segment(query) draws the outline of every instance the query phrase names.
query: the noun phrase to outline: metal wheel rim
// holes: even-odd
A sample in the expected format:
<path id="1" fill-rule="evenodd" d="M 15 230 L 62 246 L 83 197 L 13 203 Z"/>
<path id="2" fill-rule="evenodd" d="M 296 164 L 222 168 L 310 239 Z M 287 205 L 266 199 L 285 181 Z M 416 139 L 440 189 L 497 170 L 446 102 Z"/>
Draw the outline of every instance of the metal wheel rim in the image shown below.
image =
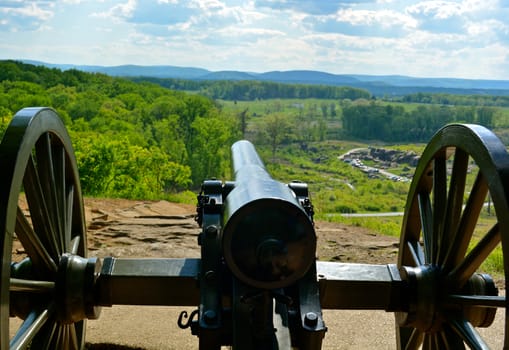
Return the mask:
<path id="1" fill-rule="evenodd" d="M 475 207 L 484 206 L 483 187 L 490 193 L 496 213 L 500 242 L 496 243 L 502 247 L 505 284 L 503 287 L 507 290 L 508 273 L 509 215 L 508 197 L 509 177 L 509 157 L 504 146 L 493 133 L 481 126 L 452 124 L 445 127 L 438 132 L 427 146 L 421 158 L 409 191 L 401 233 L 398 266 L 438 266 L 442 271 L 446 282 L 462 281 L 467 277 L 464 267 L 475 268 L 479 262 L 462 264 L 465 248 L 458 248 L 468 244 L 471 240 L 469 224 L 477 224 L 478 216 Z M 475 329 L 459 315 L 452 315 L 439 332 L 427 334 L 415 328 L 407 328 L 396 325 L 398 349 L 417 349 L 421 344 L 427 349 L 462 348 L 465 344 L 474 349 L 486 348 L 486 345 Z M 479 169 L 478 180 L 467 197 L 472 201 L 462 210 L 462 198 L 466 190 L 463 183 L 469 163 L 465 159 L 474 159 Z M 507 316 L 507 304 L 504 299 L 503 304 L 505 315 L 504 347 L 508 347 Z M 450 178 L 448 181 L 446 161 L 452 154 L 458 161 L 453 164 Z M 471 255 L 484 262 L 493 249 Z M 420 239 L 427 248 L 422 248 L 418 243 Z M 431 200 L 431 196 L 440 200 Z M 493 237 L 487 233 L 484 237 Z M 459 232 L 455 236 L 452 232 Z M 495 244 L 495 240 L 490 241 Z"/>
<path id="2" fill-rule="evenodd" d="M 2 233 L 0 237 L 2 260 L 0 295 L 1 306 L 0 317 L 0 348 L 5 349 L 46 348 L 82 349 L 84 344 L 85 320 L 67 324 L 56 321 L 55 301 L 49 296 L 54 294 L 55 282 L 60 258 L 65 252 L 86 257 L 86 240 L 85 221 L 77 167 L 70 139 L 65 127 L 56 113 L 49 108 L 25 108 L 17 113 L 6 131 L 0 147 L 0 163 L 2 167 L 0 174 L 0 228 Z M 34 297 L 24 321 L 11 340 L 9 333 L 9 324 L 10 304 L 17 298 L 10 298 L 10 292 L 19 294 L 19 288 L 47 297 Z M 30 260 L 34 277 L 17 279 L 11 279 L 11 268 L 14 231 L 20 241 Z M 21 190 L 25 192 L 30 214 L 29 219 L 17 208 Z M 31 222 L 32 230 L 22 225 Z"/>

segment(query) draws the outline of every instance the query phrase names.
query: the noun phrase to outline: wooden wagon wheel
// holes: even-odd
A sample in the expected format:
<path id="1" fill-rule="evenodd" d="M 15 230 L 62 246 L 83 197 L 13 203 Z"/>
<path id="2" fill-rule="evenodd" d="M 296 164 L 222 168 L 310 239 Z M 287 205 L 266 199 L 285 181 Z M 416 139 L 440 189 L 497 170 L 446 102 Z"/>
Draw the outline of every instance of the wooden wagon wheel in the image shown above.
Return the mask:
<path id="1" fill-rule="evenodd" d="M 84 271 L 95 267 L 86 260 L 86 237 L 84 212 L 76 162 L 69 137 L 61 120 L 53 110 L 45 108 L 26 108 L 17 113 L 6 131 L 0 147 L 0 237 L 2 261 L 0 299 L 0 349 L 81 349 L 84 345 L 85 318 L 92 318 L 97 310 L 85 296 L 83 289 L 93 281 L 84 281 Z M 23 320 L 16 327 L 15 316 Z"/>
<path id="2" fill-rule="evenodd" d="M 507 290 L 509 251 L 509 157 L 504 146 L 495 135 L 483 127 L 475 125 L 453 125 L 442 128 L 433 138 L 423 153 L 410 188 L 402 227 L 398 264 L 401 274 L 407 281 L 411 292 L 407 299 L 408 312 L 396 313 L 397 349 L 462 349 L 466 346 L 472 349 L 487 349 L 489 340 L 479 334 L 477 327 L 488 327 L 493 321 L 497 308 L 503 308 L 505 325 L 504 348 L 509 347 L 506 296 L 498 296 L 498 288 Z M 488 202 L 497 212 L 488 228 L 482 212 Z M 501 261 L 500 271 L 487 276 L 486 263 L 493 259 Z"/>

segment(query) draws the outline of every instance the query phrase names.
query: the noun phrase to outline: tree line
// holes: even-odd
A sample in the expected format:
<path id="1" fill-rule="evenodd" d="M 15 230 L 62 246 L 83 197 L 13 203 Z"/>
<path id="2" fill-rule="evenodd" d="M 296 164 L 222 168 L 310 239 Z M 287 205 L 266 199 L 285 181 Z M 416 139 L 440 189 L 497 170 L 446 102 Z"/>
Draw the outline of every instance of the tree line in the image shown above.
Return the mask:
<path id="1" fill-rule="evenodd" d="M 343 121 L 343 133 L 357 138 L 364 139 L 380 140 L 388 142 L 427 142 L 438 129 L 449 123 L 477 123 L 489 128 L 494 126 L 495 109 L 491 107 L 469 107 L 461 106 L 457 107 L 441 105 L 421 105 L 410 111 L 401 106 L 390 104 L 383 104 L 372 101 L 362 101 L 344 106 L 342 111 Z"/>
<path id="2" fill-rule="evenodd" d="M 386 100 L 396 101 L 410 103 L 435 104 L 445 105 L 466 106 L 480 106 L 503 107 L 509 107 L 509 96 L 483 95 L 479 94 L 475 95 L 470 95 L 448 94 L 442 93 L 438 94 L 419 92 L 420 93 L 408 94 L 400 97 L 392 98 L 386 98 Z"/>
<path id="3" fill-rule="evenodd" d="M 0 61 L 0 128 L 5 129 L 11 117 L 22 108 L 32 106 L 51 106 L 56 110 L 66 125 L 73 141 L 84 192 L 89 195 L 135 198 L 156 198 L 167 192 L 197 187 L 203 179 L 214 177 L 223 178 L 229 171 L 229 145 L 240 136 L 236 119 L 223 114 L 213 100 L 203 96 L 170 90 L 151 83 L 135 83 L 125 79 L 73 70 L 63 71 L 11 61 Z"/>
<path id="4" fill-rule="evenodd" d="M 198 92 L 200 94 L 215 99 L 235 101 L 249 101 L 279 98 L 286 99 L 307 99 L 311 98 L 324 99 L 337 99 L 335 100 L 348 99 L 355 100 L 361 98 L 371 98 L 371 94 L 366 90 L 350 87 L 344 87 L 320 85 L 276 83 L 275 82 L 248 80 L 192 80 L 140 77 L 130 79 L 137 82 L 151 82 L 172 89 Z"/>

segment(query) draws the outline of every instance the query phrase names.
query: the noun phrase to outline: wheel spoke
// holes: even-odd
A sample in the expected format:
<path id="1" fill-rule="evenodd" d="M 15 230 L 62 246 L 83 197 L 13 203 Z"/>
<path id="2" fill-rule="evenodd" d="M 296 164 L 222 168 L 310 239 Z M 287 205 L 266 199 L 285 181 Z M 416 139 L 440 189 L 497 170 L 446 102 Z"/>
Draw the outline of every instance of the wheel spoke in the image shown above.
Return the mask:
<path id="1" fill-rule="evenodd" d="M 35 266 L 39 267 L 43 267 L 45 271 L 52 273 L 56 273 L 57 267 L 55 262 L 39 238 L 34 231 L 20 208 L 18 206 L 17 210 L 15 231 L 18 238 Z"/>
<path id="2" fill-rule="evenodd" d="M 423 192 L 418 194 L 419 208 L 421 223 L 424 246 L 425 261 L 430 262 L 432 257 L 431 253 L 432 249 L 433 233 L 432 222 L 433 218 L 431 204 L 428 192 Z"/>
<path id="3" fill-rule="evenodd" d="M 63 329 L 63 325 L 59 323 L 55 323 L 55 331 L 51 339 L 50 340 L 49 345 L 53 348 L 54 348 L 58 349 L 63 348 L 61 340 L 62 338 Z"/>
<path id="4" fill-rule="evenodd" d="M 58 325 L 56 322 L 52 322 L 51 325 L 46 325 L 49 329 L 47 333 L 44 334 L 45 340 L 44 338 L 42 349 L 47 350 L 49 350 L 55 348 L 52 344 L 52 340 L 53 340 L 57 331 Z"/>
<path id="5" fill-rule="evenodd" d="M 449 320 L 449 321 L 452 328 L 463 340 L 470 348 L 476 350 L 476 349 L 481 350 L 489 350 L 489 346 L 485 342 L 473 326 L 469 322 L 462 318 L 453 318 Z"/>
<path id="6" fill-rule="evenodd" d="M 442 343 L 441 347 L 436 348 L 438 349 L 445 349 L 458 350 L 465 349 L 465 345 L 461 337 L 458 336 L 450 327 L 446 326 L 443 331 L 440 332 L 440 339 Z"/>
<path id="7" fill-rule="evenodd" d="M 54 291 L 55 284 L 54 282 L 48 281 L 30 280 L 14 278 L 10 278 L 10 292 L 23 292 L 46 293 Z"/>
<path id="8" fill-rule="evenodd" d="M 444 156 L 440 156 L 434 159 L 433 180 L 433 209 L 432 244 L 430 258 L 431 258 L 430 262 L 434 264 L 439 264 L 439 253 L 442 247 L 443 241 L 445 216 L 446 212 L 447 190 L 447 181 L 446 164 L 445 151 L 443 151 Z"/>
<path id="9" fill-rule="evenodd" d="M 80 236 L 75 236 L 72 240 L 70 244 L 70 248 L 68 253 L 75 255 L 78 253 L 79 246 L 81 241 Z"/>
<path id="10" fill-rule="evenodd" d="M 500 242 L 501 236 L 498 223 L 496 223 L 468 254 L 465 258 L 448 276 L 451 283 L 460 288 L 461 288 L 487 258 Z"/>
<path id="11" fill-rule="evenodd" d="M 454 238 L 447 253 L 444 264 L 444 271 L 450 271 L 455 266 L 459 264 L 465 255 L 475 228 L 488 191 L 488 185 L 482 173 L 479 170 L 466 205 L 464 209 L 458 228 L 454 234 Z"/>
<path id="12" fill-rule="evenodd" d="M 454 239 L 449 233 L 457 233 L 463 205 L 463 198 L 465 190 L 466 177 L 468 168 L 469 157 L 467 153 L 457 147 L 454 157 L 452 172 L 447 200 L 446 214 L 444 220 L 444 225 L 442 233 L 440 251 L 439 250 L 438 262 L 443 263 L 447 254 L 450 249 Z"/>
<path id="13" fill-rule="evenodd" d="M 74 349 L 79 350 L 78 340 L 76 332 L 76 325 L 72 324 L 70 324 L 69 326 L 68 324 L 69 332 L 70 349 Z"/>
<path id="14" fill-rule="evenodd" d="M 433 345 L 434 345 L 433 336 L 429 334 L 425 334 L 424 336 L 422 349 L 425 350 L 434 350 Z"/>
<path id="15" fill-rule="evenodd" d="M 452 294 L 448 295 L 445 301 L 445 304 L 452 304 L 465 306 L 472 307 L 479 307 L 506 308 L 506 300 L 505 296 L 476 295 L 462 295 Z"/>
<path id="16" fill-rule="evenodd" d="M 66 325 L 62 324 L 60 324 L 59 327 L 59 335 L 57 343 L 57 347 L 63 349 L 68 349 L 67 342 L 67 329 Z"/>
<path id="17" fill-rule="evenodd" d="M 397 349 L 406 350 L 414 350 L 419 349 L 423 342 L 424 337 L 424 333 L 417 329 L 411 328 L 399 327 L 397 332 L 398 332 L 399 343 L 400 347 Z"/>
<path id="18" fill-rule="evenodd" d="M 66 205 L 65 224 L 65 239 L 70 245 L 72 235 L 73 225 L 72 227 L 74 212 L 73 213 L 74 207 L 74 195 L 75 189 L 73 185 L 69 185 L 67 189 L 66 198 L 66 202 L 65 200 Z M 76 251 L 77 253 L 77 248 Z"/>
<path id="19" fill-rule="evenodd" d="M 55 349 L 59 349 L 62 347 L 58 347 L 57 342 L 60 336 L 61 324 L 54 320 L 55 319 L 50 319 L 36 337 L 34 339 L 32 343 L 41 344 L 40 348 L 46 350 Z"/>
<path id="20" fill-rule="evenodd" d="M 55 348 L 62 349 L 64 348 L 62 342 L 63 332 L 64 332 L 62 324 L 57 324 L 57 330 L 54 342 L 55 346 Z"/>
<path id="21" fill-rule="evenodd" d="M 425 262 L 424 254 L 422 250 L 422 248 L 419 242 L 415 241 L 408 241 L 407 244 L 407 248 L 410 253 L 411 256 L 413 261 L 413 266 L 419 266 L 424 264 Z"/>
<path id="22" fill-rule="evenodd" d="M 48 215 L 47 220 L 54 236 L 58 244 L 60 253 L 65 252 L 63 239 L 61 239 L 63 231 L 59 214 L 61 213 L 58 202 L 57 189 L 58 185 L 56 181 L 55 170 L 55 165 L 53 159 L 53 154 L 51 137 L 50 133 L 47 132 L 40 137 L 35 146 L 35 153 L 37 164 L 37 169 L 41 184 L 41 188 L 44 200 L 47 207 L 47 211 Z"/>
<path id="23" fill-rule="evenodd" d="M 78 341 L 77 339 L 75 326 L 72 324 L 57 324 L 58 331 L 57 332 L 53 342 L 54 344 L 54 348 L 60 349 L 75 350 L 73 349 L 79 350 Z"/>
<path id="24" fill-rule="evenodd" d="M 432 348 L 437 350 L 442 349 L 447 349 L 446 344 L 443 340 L 442 335 L 441 333 L 434 333 L 432 336 L 433 341 L 432 342 L 433 346 Z"/>
<path id="25" fill-rule="evenodd" d="M 40 312 L 32 311 L 23 322 L 15 336 L 12 339 L 10 343 L 10 350 L 16 350 L 27 349 L 31 341 L 37 334 L 47 321 L 49 317 L 50 313 L 49 309 L 46 309 Z"/>
<path id="26" fill-rule="evenodd" d="M 32 220 L 34 230 L 39 236 L 41 240 L 48 250 L 53 259 L 57 261 L 61 253 L 60 249 L 60 245 L 55 236 L 54 232 L 55 232 L 49 219 L 49 214 L 47 205 L 41 187 L 41 183 L 32 157 L 29 157 L 23 183 Z"/>
<path id="27" fill-rule="evenodd" d="M 66 209 L 66 173 L 65 169 L 66 165 L 65 149 L 60 145 L 52 147 L 52 156 L 54 168 L 55 188 L 56 202 L 57 208 L 56 217 L 58 224 L 60 234 L 64 237 L 63 242 L 63 251 L 66 252 L 68 248 L 67 245 L 71 239 L 65 235 L 66 215 L 65 217 Z"/>

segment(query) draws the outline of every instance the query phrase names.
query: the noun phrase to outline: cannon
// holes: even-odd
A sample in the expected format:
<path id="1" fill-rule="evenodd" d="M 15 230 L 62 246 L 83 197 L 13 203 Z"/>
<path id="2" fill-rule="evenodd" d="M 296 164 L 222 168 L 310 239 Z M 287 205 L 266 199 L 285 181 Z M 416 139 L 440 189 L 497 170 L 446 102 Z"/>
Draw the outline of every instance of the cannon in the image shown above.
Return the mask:
<path id="1" fill-rule="evenodd" d="M 399 349 L 489 349 L 492 340 L 482 336 L 481 328 L 490 327 L 497 313 L 504 319 L 503 348 L 509 348 L 506 293 L 509 255 L 509 156 L 504 145 L 492 132 L 479 125 L 450 124 L 438 131 L 425 148 L 411 183 L 402 224 L 397 262 L 383 265 L 317 261 L 313 211 L 306 184 L 298 182 L 283 184 L 271 178 L 252 145 L 245 140 L 232 145 L 234 181 L 205 180 L 198 198 L 197 215 L 201 258 L 132 259 L 108 257 L 103 259 L 88 256 L 84 213 L 78 173 L 70 139 L 58 115 L 50 108 L 25 108 L 15 115 L 0 145 L 0 241 L 2 261 L 0 287 L 0 349 L 81 349 L 85 346 L 85 320 L 99 318 L 101 308 L 117 305 L 157 305 L 197 307 L 192 313 L 183 312 L 176 322 L 197 336 L 199 349 L 218 349 L 226 345 L 236 349 L 320 349 L 327 330 L 322 309 L 384 310 L 395 314 L 395 347 Z M 496 211 L 495 223 L 488 228 L 481 212 L 488 198 Z M 485 267 L 494 258 L 504 267 L 501 273 L 488 274 Z M 24 251 L 24 258 L 13 260 L 13 250 Z M 23 210 L 20 201 L 27 201 L 28 211 Z M 14 325 L 14 317 L 21 320 L 19 327 Z"/>

